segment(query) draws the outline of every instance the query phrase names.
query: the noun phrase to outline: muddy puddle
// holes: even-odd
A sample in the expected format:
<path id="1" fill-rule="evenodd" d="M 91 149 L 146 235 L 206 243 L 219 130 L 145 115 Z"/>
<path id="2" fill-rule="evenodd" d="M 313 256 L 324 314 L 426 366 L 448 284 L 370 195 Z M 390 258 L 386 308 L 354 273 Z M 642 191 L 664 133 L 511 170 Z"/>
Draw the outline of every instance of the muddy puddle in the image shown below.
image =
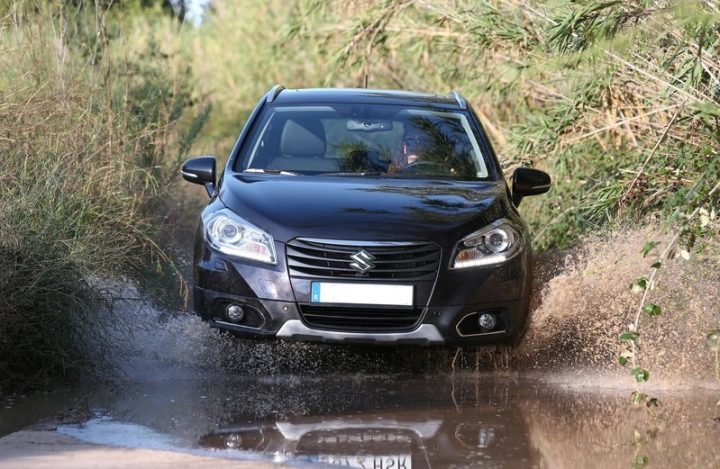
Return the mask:
<path id="1" fill-rule="evenodd" d="M 438 467 L 619 467 L 649 464 L 653 467 L 720 467 L 720 409 L 717 392 L 710 389 L 688 389 L 678 392 L 656 391 L 662 405 L 649 410 L 629 404 L 630 389 L 608 389 L 599 385 L 603 378 L 585 378 L 582 386 L 571 385 L 567 375 L 554 381 L 552 376 L 499 372 L 412 375 L 406 374 L 335 374 L 320 376 L 280 375 L 269 377 L 197 372 L 185 375 L 178 369 L 171 373 L 104 386 L 20 397 L 0 409 L 3 433 L 33 418 L 48 417 L 38 428 L 50 428 L 87 442 L 115 446 L 168 450 L 233 459 L 257 459 L 302 465 L 392 469 Z"/>

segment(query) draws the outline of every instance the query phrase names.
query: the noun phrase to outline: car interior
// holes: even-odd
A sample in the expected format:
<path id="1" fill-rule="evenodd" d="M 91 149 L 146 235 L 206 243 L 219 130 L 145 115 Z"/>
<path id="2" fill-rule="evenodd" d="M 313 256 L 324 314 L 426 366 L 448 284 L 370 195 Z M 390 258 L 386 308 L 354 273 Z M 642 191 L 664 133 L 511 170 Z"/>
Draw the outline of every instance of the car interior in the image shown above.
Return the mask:
<path id="1" fill-rule="evenodd" d="M 289 118 L 284 124 L 280 139 L 280 151 L 281 155 L 271 160 L 266 169 L 289 171 L 334 172 L 339 171 L 338 159 L 325 158 L 326 146 L 326 139 L 324 127 L 319 119 L 307 120 L 300 122 Z"/>

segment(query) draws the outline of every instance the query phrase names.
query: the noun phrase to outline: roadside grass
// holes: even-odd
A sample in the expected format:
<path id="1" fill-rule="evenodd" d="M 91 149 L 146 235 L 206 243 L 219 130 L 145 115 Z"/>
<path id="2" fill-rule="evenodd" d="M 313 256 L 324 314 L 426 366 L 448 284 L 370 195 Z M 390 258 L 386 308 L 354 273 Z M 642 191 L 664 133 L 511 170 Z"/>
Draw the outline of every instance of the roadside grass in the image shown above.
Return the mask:
<path id="1" fill-rule="evenodd" d="M 119 338 L 113 335 L 122 332 L 122 319 L 111 314 L 115 294 L 104 279 L 161 278 L 172 273 L 172 262 L 157 242 L 163 231 L 162 221 L 174 204 L 168 188 L 207 114 L 190 108 L 189 80 L 173 69 L 172 57 L 164 56 L 157 43 L 132 44 L 133 30 L 109 33 L 115 27 L 110 13 L 71 5 L 51 5 L 14 2 L 0 21 L 0 392 L 23 387 L 40 387 L 54 380 L 77 377 L 84 373 L 101 373 L 90 366 L 98 362 L 90 356 L 109 352 Z M 140 23 L 134 27 L 149 37 L 150 23 Z"/>

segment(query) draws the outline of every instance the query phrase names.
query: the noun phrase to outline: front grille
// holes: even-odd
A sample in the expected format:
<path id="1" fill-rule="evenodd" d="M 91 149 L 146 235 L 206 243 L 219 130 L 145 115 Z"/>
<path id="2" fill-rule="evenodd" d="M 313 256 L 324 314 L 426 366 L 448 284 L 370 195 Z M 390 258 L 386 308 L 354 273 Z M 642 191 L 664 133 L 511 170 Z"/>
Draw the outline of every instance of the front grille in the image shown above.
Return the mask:
<path id="1" fill-rule="evenodd" d="M 298 238 L 287 243 L 287 256 L 289 272 L 292 277 L 311 278 L 360 278 L 394 280 L 434 280 L 440 261 L 440 248 L 432 243 L 368 243 L 364 245 L 360 243 L 347 243 L 324 240 L 313 240 Z M 350 257 L 363 249 L 373 256 L 374 268 L 362 273 L 351 267 L 354 260 Z"/>
<path id="2" fill-rule="evenodd" d="M 327 329 L 334 329 L 346 331 L 395 331 L 406 330 L 414 326 L 419 320 L 422 314 L 423 308 L 403 309 L 402 310 L 360 307 L 335 307 L 300 304 L 300 310 L 301 314 L 306 323 L 310 326 Z"/>

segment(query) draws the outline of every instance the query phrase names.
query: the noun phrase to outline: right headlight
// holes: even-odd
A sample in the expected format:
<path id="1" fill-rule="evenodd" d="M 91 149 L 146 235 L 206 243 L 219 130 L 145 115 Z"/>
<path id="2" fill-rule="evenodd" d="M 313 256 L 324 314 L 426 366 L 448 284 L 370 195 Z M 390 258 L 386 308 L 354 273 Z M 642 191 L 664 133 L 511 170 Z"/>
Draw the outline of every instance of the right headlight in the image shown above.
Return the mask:
<path id="1" fill-rule="evenodd" d="M 524 244 L 523 240 L 518 229 L 505 219 L 499 219 L 491 224 L 463 238 L 456 246 L 451 268 L 456 269 L 497 264 L 507 261 L 518 253 Z"/>
<path id="2" fill-rule="evenodd" d="M 222 209 L 210 214 L 204 221 L 206 238 L 213 248 L 227 255 L 275 265 L 277 262 L 273 237 L 269 234 L 253 225 L 227 209 Z"/>

